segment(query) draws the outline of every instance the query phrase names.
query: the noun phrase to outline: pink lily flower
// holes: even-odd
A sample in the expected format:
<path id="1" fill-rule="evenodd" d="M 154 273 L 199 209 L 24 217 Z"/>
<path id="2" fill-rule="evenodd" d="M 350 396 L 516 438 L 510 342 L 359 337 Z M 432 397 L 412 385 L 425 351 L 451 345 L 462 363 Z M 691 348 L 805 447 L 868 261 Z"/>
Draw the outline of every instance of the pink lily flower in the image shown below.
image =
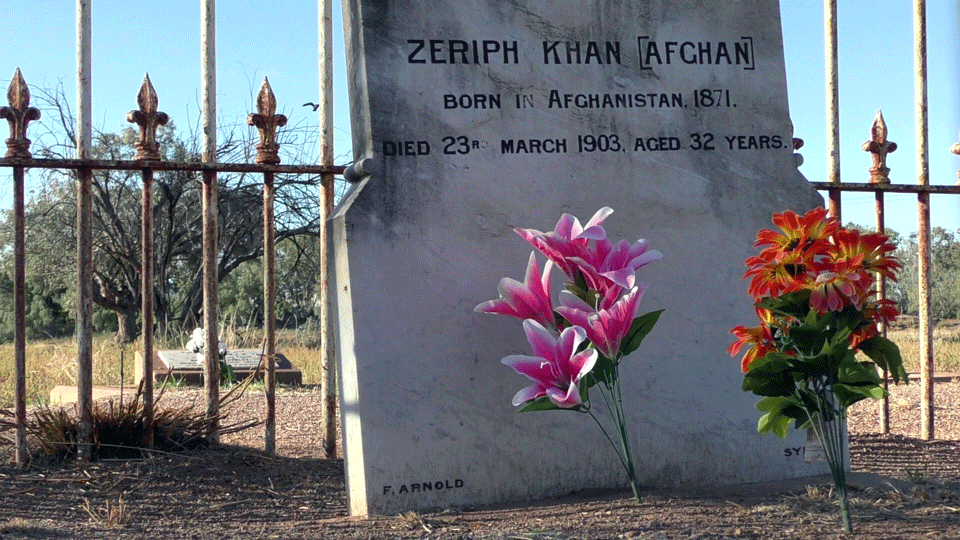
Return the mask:
<path id="1" fill-rule="evenodd" d="M 564 213 L 556 225 L 554 231 L 545 233 L 534 229 L 515 229 L 515 232 L 527 241 L 561 268 L 571 279 L 575 279 L 578 271 L 576 264 L 569 261 L 570 257 L 582 257 L 589 246 L 589 240 L 606 240 L 606 232 L 600 224 L 614 211 L 608 207 L 603 207 L 597 211 L 584 227 L 575 216 Z"/>
<path id="2" fill-rule="evenodd" d="M 662 253 L 656 250 L 649 250 L 647 241 L 643 239 L 638 240 L 631 245 L 623 240 L 612 246 L 607 238 L 596 242 L 594 250 L 584 250 L 584 257 L 575 257 L 570 259 L 581 269 L 589 287 L 603 293 L 613 285 L 626 289 L 632 288 L 635 283 L 635 274 L 638 269 L 650 263 L 662 258 Z"/>
<path id="3" fill-rule="evenodd" d="M 561 305 L 557 310 L 571 324 L 584 328 L 588 338 L 596 349 L 607 358 L 614 360 L 618 357 L 623 339 L 629 331 L 637 314 L 639 304 L 649 283 L 641 283 L 634 286 L 616 302 L 611 301 L 615 296 L 607 295 L 596 308 L 586 302 L 569 291 L 562 291 L 559 296 Z"/>
<path id="4" fill-rule="evenodd" d="M 500 298 L 481 303 L 474 308 L 475 312 L 500 314 L 512 316 L 522 319 L 533 319 L 546 327 L 551 328 L 555 326 L 555 320 L 550 292 L 550 276 L 553 266 L 552 260 L 546 262 L 542 275 L 536 260 L 535 253 L 531 252 L 526 270 L 525 279 L 523 284 L 509 278 L 502 278 L 498 286 Z"/>
<path id="5" fill-rule="evenodd" d="M 577 349 L 586 338 L 585 329 L 574 326 L 564 329 L 558 337 L 532 319 L 528 319 L 523 322 L 523 327 L 534 354 L 533 356 L 519 355 L 512 355 L 502 359 L 502 363 L 534 381 L 533 385 L 522 389 L 513 397 L 512 404 L 516 406 L 545 396 L 558 407 L 569 408 L 582 404 L 578 383 L 594 367 L 597 357 L 597 350 L 588 348 L 578 353 Z"/>

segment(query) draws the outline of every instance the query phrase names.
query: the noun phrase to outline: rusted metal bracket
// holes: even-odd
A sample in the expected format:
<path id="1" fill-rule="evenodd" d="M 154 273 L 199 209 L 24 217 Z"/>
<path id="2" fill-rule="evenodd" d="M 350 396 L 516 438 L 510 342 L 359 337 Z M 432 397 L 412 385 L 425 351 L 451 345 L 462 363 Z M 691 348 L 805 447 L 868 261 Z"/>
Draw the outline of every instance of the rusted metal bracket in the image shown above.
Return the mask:
<path id="1" fill-rule="evenodd" d="M 804 146 L 804 142 L 802 138 L 792 137 L 792 148 L 794 151 L 793 156 L 796 168 L 798 168 L 804 163 L 804 159 L 802 155 L 798 151 Z"/>

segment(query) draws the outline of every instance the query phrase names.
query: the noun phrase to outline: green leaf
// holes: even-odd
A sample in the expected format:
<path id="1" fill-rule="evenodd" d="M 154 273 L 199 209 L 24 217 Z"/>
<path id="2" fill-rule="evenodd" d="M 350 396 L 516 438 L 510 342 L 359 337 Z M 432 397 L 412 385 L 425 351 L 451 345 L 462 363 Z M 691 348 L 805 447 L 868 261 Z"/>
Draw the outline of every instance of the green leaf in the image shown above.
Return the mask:
<path id="1" fill-rule="evenodd" d="M 833 385 L 833 390 L 839 401 L 840 406 L 844 408 L 848 407 L 853 404 L 867 398 L 871 398 L 875 400 L 882 399 L 887 393 L 881 386 L 865 385 L 860 386 L 837 383 Z"/>
<path id="2" fill-rule="evenodd" d="M 768 310 L 777 315 L 784 315 L 802 320 L 806 317 L 809 311 L 809 298 L 812 291 L 803 290 L 787 293 L 777 297 L 767 297 L 762 299 L 758 302 L 758 306 Z"/>
<path id="3" fill-rule="evenodd" d="M 589 286 L 586 281 L 585 277 L 582 272 L 577 269 L 575 278 L 573 283 L 568 284 L 568 288 L 572 287 L 578 290 L 583 292 L 585 294 L 589 290 Z M 571 291 L 576 294 L 577 291 Z"/>
<path id="4" fill-rule="evenodd" d="M 645 337 L 654 327 L 664 310 L 660 310 L 650 312 L 634 319 L 632 324 L 621 344 L 621 356 L 625 356 L 637 350 Z"/>
<path id="5" fill-rule="evenodd" d="M 581 402 L 585 403 L 589 403 L 589 388 L 595 385 L 597 381 L 594 376 L 590 373 L 589 373 L 581 379 L 579 385 L 579 391 Z"/>
<path id="6" fill-rule="evenodd" d="M 586 409 L 581 405 L 568 408 L 557 406 L 545 396 L 530 402 L 516 412 L 519 413 L 556 410 L 580 412 L 586 412 Z M 584 395 L 582 388 L 581 390 L 581 396 Z"/>
<path id="7" fill-rule="evenodd" d="M 882 381 L 876 370 L 874 364 L 870 362 L 847 362 L 842 365 L 838 371 L 838 381 L 845 384 L 868 385 L 880 386 Z"/>
<path id="8" fill-rule="evenodd" d="M 554 410 L 561 409 L 557 406 L 545 396 L 532 401 L 517 411 L 518 413 Z"/>
<path id="9" fill-rule="evenodd" d="M 794 391 L 796 381 L 802 378 L 802 373 L 798 371 L 792 358 L 780 353 L 772 353 L 753 361 L 749 367 L 749 371 L 745 374 L 742 389 L 761 396 L 790 396 Z"/>
<path id="10" fill-rule="evenodd" d="M 757 409 L 766 413 L 758 421 L 757 431 L 762 434 L 771 431 L 781 438 L 786 438 L 789 424 L 793 418 L 784 414 L 784 411 L 790 407 L 797 405 L 794 399 L 783 397 L 765 397 L 756 404 Z"/>
<path id="11" fill-rule="evenodd" d="M 596 363 L 590 372 L 581 380 L 581 384 L 586 388 L 590 388 L 603 381 L 611 380 L 616 374 L 617 367 L 613 360 L 607 357 L 598 351 Z"/>
<path id="12" fill-rule="evenodd" d="M 860 343 L 857 348 L 873 361 L 879 367 L 888 371 L 896 384 L 902 382 L 907 383 L 907 374 L 903 366 L 903 360 L 898 346 L 893 342 L 888 339 L 881 336 L 876 336 Z"/>

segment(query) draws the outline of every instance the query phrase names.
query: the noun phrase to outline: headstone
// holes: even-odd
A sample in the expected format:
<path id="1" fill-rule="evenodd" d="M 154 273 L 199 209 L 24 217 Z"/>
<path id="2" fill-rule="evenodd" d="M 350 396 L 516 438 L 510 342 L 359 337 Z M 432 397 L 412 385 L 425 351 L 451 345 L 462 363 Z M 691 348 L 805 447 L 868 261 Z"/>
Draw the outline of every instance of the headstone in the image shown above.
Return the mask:
<path id="1" fill-rule="evenodd" d="M 169 377 L 176 377 L 188 383 L 201 383 L 203 379 L 202 353 L 183 350 L 156 350 L 153 369 L 155 380 L 160 382 Z M 261 362 L 262 354 L 261 349 L 234 349 L 227 351 L 224 361 L 230 366 L 237 378 L 244 379 L 256 371 Z M 277 353 L 276 370 L 277 382 L 284 384 L 302 384 L 302 371 L 294 365 L 281 353 Z M 137 369 L 136 378 L 137 382 L 142 378 L 140 357 L 139 350 L 136 354 L 136 363 Z"/>
<path id="2" fill-rule="evenodd" d="M 739 360 L 727 356 L 731 327 L 756 319 L 742 277 L 758 229 L 770 227 L 771 213 L 820 205 L 823 201 L 798 172 L 793 158 L 778 4 L 772 0 L 623 2 L 618 0 L 537 0 L 441 2 L 430 0 L 348 0 L 344 3 L 355 159 L 368 158 L 372 176 L 352 187 L 334 222 L 343 430 L 350 513 L 388 514 L 408 509 L 469 505 L 547 497 L 587 488 L 627 488 L 626 475 L 608 442 L 588 418 L 565 412 L 515 414 L 510 397 L 529 382 L 499 362 L 506 355 L 531 353 L 518 320 L 472 312 L 475 304 L 497 297 L 496 286 L 504 275 L 521 280 L 531 248 L 512 231 L 518 226 L 550 231 L 564 211 L 586 220 L 604 205 L 616 209 L 603 225 L 613 239 L 646 238 L 665 258 L 642 269 L 637 280 L 651 282 L 641 311 L 667 310 L 640 349 L 623 363 L 624 398 L 641 485 L 732 484 L 823 473 L 825 466 L 803 462 L 803 433 L 784 439 L 756 434 L 756 397 L 742 392 Z"/>

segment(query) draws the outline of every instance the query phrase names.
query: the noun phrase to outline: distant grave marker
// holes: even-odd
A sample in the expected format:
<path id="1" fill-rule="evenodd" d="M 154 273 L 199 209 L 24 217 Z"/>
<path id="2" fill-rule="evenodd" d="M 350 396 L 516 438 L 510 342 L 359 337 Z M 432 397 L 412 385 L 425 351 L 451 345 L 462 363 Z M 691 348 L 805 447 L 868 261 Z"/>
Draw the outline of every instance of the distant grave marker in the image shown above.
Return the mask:
<path id="1" fill-rule="evenodd" d="M 180 378 L 189 383 L 202 383 L 203 375 L 202 353 L 183 350 L 156 351 L 154 363 L 154 376 L 156 381 L 161 382 L 168 376 Z M 257 369 L 261 361 L 262 353 L 261 349 L 236 349 L 227 351 L 224 361 L 232 368 L 235 375 L 240 379 L 246 378 Z M 283 354 L 277 353 L 277 382 L 285 384 L 302 384 L 302 375 L 301 370 L 293 365 Z M 140 380 L 142 376 L 140 372 L 140 354 L 138 350 L 136 381 Z"/>
<path id="2" fill-rule="evenodd" d="M 542 0 L 439 3 L 425 0 L 347 0 L 345 11 L 355 158 L 367 158 L 374 175 L 354 185 L 337 212 L 334 227 L 344 445 L 350 513 L 362 514 L 540 498 L 587 488 L 628 487 L 621 466 L 595 425 L 571 413 L 515 414 L 509 399 L 527 382 L 499 362 L 505 355 L 530 353 L 518 322 L 472 312 L 477 303 L 494 298 L 500 277 L 522 278 L 530 247 L 512 231 L 516 226 L 550 230 L 564 211 L 586 220 L 603 205 L 616 209 L 605 225 L 610 237 L 632 241 L 644 236 L 665 258 L 641 270 L 638 280 L 651 282 L 641 310 L 667 309 L 658 325 L 621 371 L 641 485 L 722 484 L 769 480 L 825 472 L 824 465 L 803 462 L 804 434 L 792 434 L 784 441 L 756 434 L 755 397 L 740 391 L 739 360 L 728 357 L 729 329 L 754 318 L 742 274 L 757 230 L 769 227 L 772 212 L 822 205 L 822 200 L 796 170 L 792 149 L 778 3 L 760 0 L 725 3 Z"/>

